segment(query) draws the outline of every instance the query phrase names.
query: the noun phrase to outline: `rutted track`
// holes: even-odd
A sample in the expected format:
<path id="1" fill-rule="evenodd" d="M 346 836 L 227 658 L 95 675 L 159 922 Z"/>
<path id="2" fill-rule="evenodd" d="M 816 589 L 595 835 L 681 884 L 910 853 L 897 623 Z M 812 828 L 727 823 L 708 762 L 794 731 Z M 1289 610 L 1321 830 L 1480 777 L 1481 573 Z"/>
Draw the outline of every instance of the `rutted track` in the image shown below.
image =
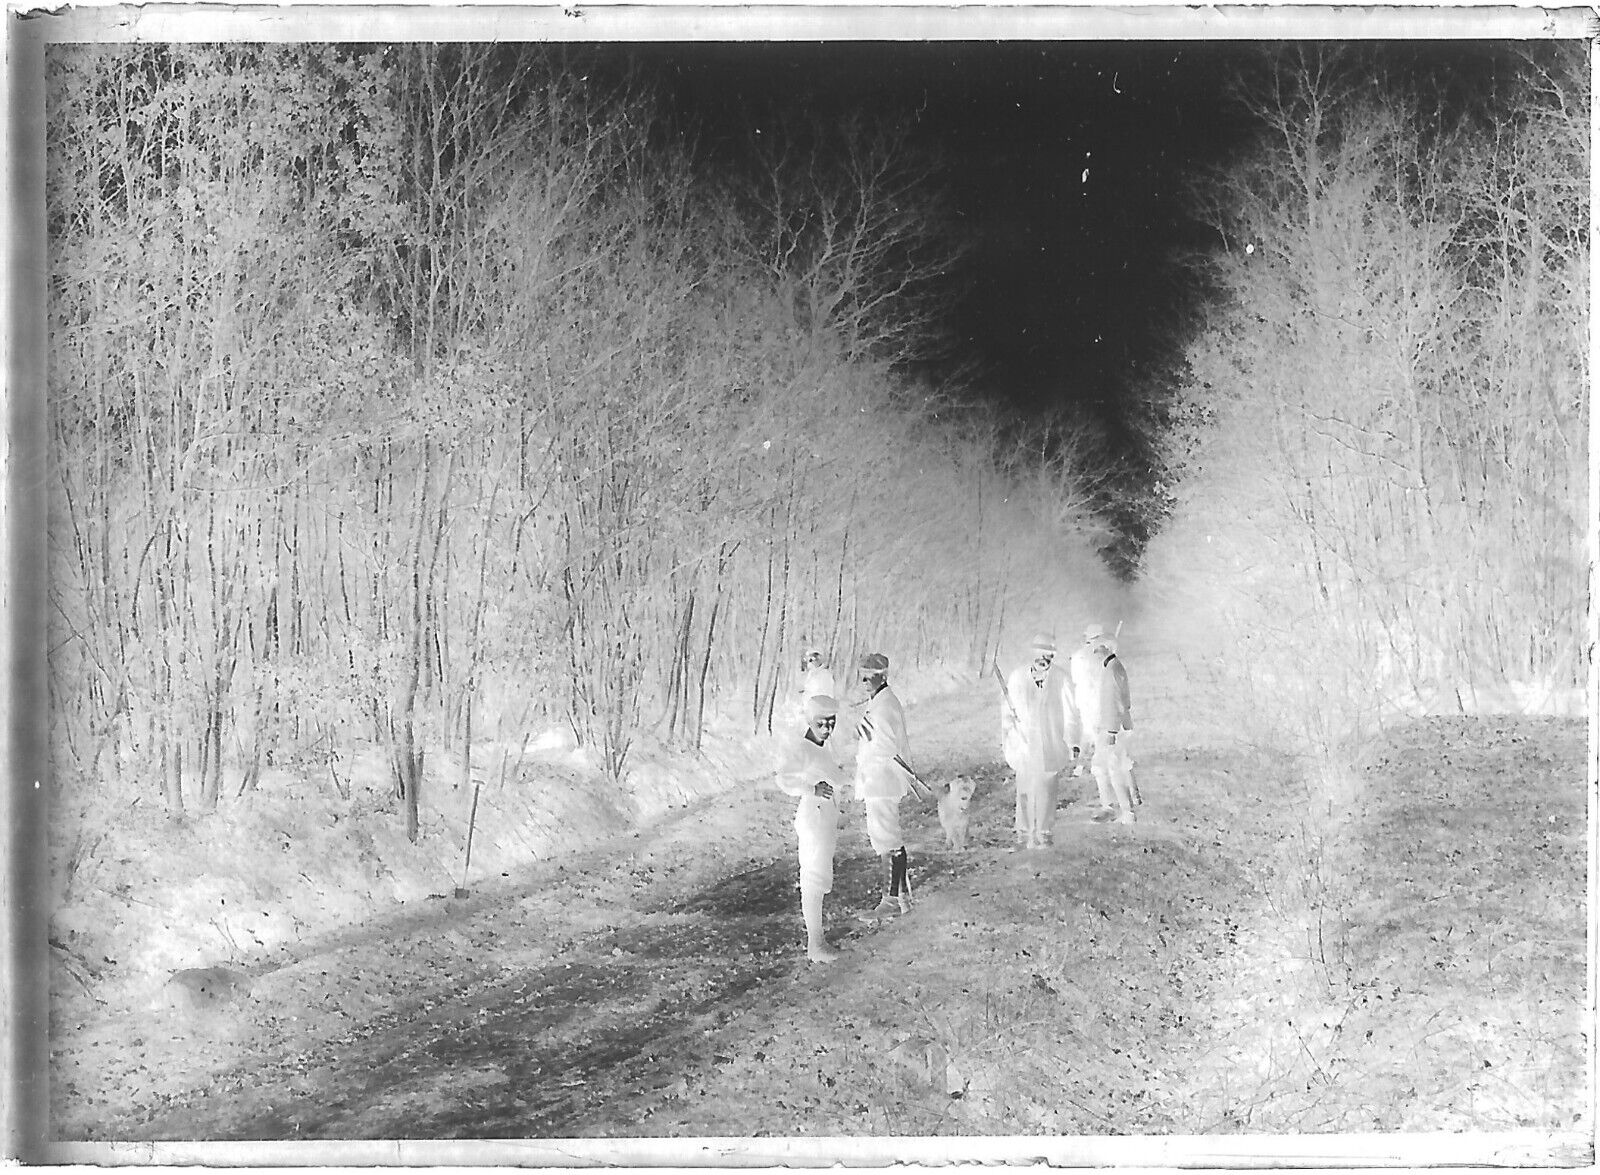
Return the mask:
<path id="1" fill-rule="evenodd" d="M 1582 965 L 1563 945 L 1582 941 L 1583 792 L 1568 779 L 1581 754 L 1581 729 L 1510 722 L 1406 729 L 1372 770 L 1372 810 L 1341 833 L 1356 861 L 1389 861 L 1374 878 L 1348 869 L 1349 893 L 1330 893 L 1326 926 L 1350 917 L 1346 950 L 1316 961 L 1305 954 L 1309 923 L 1285 905 L 1303 879 L 1305 797 L 1278 763 L 1217 741 L 1197 709 L 1150 674 L 1151 740 L 1139 750 L 1147 809 L 1134 829 L 1089 823 L 1078 803 L 1093 793 L 1087 779 L 1070 786 L 1053 851 L 1009 854 L 1010 786 L 992 758 L 992 708 L 953 694 L 913 712 L 921 767 L 979 777 L 971 851 L 944 853 L 932 809 L 905 805 L 918 909 L 876 930 L 853 920 L 882 884 L 853 805 L 841 840 L 829 931 L 848 951 L 832 968 L 803 961 L 787 799 L 742 789 L 619 844 L 540 868 L 498 891 L 352 932 L 345 947 L 300 962 L 299 986 L 280 984 L 278 1007 L 302 1017 L 297 1032 L 257 1032 L 211 1080 L 173 1081 L 157 1100 L 94 1123 L 92 1138 L 126 1140 L 387 1139 L 1038 1134 L 1053 1136 L 1533 1126 L 1580 1130 Z M 1417 904 L 1395 927 L 1364 916 L 1391 895 L 1396 868 L 1469 901 Z M 1510 1093 L 1503 1073 L 1534 1073 L 1544 1109 Z M 1471 840 L 1477 851 L 1432 852 L 1434 836 Z M 1539 812 L 1537 845 L 1508 813 Z M 327 1015 L 329 999 L 346 998 L 358 1024 Z M 1564 1157 L 1577 1144 L 1562 1135 L 1551 1153 Z M 1536 926 L 1540 942 L 1505 947 Z"/>
<path id="2" fill-rule="evenodd" d="M 174 1140 L 565 1137 L 620 1085 L 634 1091 L 678 1083 L 689 1072 L 725 1061 L 699 1044 L 704 1029 L 726 1022 L 758 1005 L 767 984 L 810 969 L 802 950 L 792 855 L 757 860 L 681 895 L 664 895 L 660 885 L 646 887 L 617 904 L 612 928 L 578 938 L 537 969 L 500 969 L 493 963 L 494 944 L 515 902 L 485 909 L 461 932 L 483 952 L 475 977 L 461 974 L 460 935 L 448 940 L 426 926 L 394 945 L 395 956 L 436 951 L 438 980 L 395 1011 L 316 1048 L 286 1056 L 246 1058 L 208 1087 L 165 1096 L 142 1121 L 121 1123 L 102 1137 Z M 842 834 L 834 893 L 828 899 L 829 935 L 845 945 L 880 932 L 852 916 L 875 901 L 882 879 L 851 808 Z M 937 888 L 956 874 L 982 868 L 980 856 L 919 852 L 914 856 L 914 879 L 920 888 Z M 1011 807 L 1003 778 L 992 768 L 973 805 L 977 824 L 998 829 Z M 907 802 L 908 840 L 933 845 L 941 836 L 932 806 L 917 811 Z M 752 807 L 756 819 L 787 821 L 787 799 Z M 692 841 L 671 850 L 692 853 Z"/>

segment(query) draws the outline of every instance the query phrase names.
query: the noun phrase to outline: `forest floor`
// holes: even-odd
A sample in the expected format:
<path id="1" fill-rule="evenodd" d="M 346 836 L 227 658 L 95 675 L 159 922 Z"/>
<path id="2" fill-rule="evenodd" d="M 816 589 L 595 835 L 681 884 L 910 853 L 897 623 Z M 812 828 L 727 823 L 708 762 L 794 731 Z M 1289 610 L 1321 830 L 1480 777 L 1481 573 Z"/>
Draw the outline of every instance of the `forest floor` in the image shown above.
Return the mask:
<path id="1" fill-rule="evenodd" d="M 1088 773 L 1065 788 L 1053 847 L 1012 850 L 1010 781 L 994 750 L 995 699 L 979 685 L 923 700 L 908 710 L 916 762 L 931 778 L 976 777 L 972 844 L 960 854 L 945 847 L 933 807 L 904 803 L 915 891 L 911 913 L 871 926 L 854 915 L 874 903 L 883 880 L 851 806 L 826 914 L 844 957 L 827 967 L 805 961 L 795 882 L 791 801 L 748 779 L 626 835 L 349 929 L 233 990 L 148 1009 L 98 1006 L 58 978 L 52 1018 L 52 1137 L 64 1143 L 212 1140 L 1044 1137 L 1514 1132 L 1534 1162 L 1591 1163 L 1586 893 L 1589 843 L 1583 722 L 1530 717 L 1426 719 L 1395 730 L 1362 764 L 1356 797 L 1341 806 L 1311 793 L 1290 761 L 1228 741 L 1197 720 L 1177 668 L 1132 655 L 1143 805 L 1135 826 L 1096 823 Z M 57 1145 L 57 1161 L 94 1161 L 102 1150 Z"/>

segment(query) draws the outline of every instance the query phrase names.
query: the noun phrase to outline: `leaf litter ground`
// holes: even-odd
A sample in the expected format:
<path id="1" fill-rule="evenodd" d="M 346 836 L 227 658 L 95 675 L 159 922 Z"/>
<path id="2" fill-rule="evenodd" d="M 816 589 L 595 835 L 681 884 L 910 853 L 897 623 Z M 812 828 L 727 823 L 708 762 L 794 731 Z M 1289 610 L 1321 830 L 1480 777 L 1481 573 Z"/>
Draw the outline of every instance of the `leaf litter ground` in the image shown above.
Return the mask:
<path id="1" fill-rule="evenodd" d="M 1368 758 L 1357 802 L 1340 810 L 1309 794 L 1289 761 L 1226 743 L 1194 721 L 1178 675 L 1147 666 L 1138 756 L 1145 803 L 1134 827 L 1092 823 L 1088 776 L 1068 785 L 1052 849 L 1010 851 L 1010 783 L 992 750 L 993 699 L 958 693 L 911 708 L 918 759 L 934 776 L 974 775 L 973 842 L 962 855 L 944 848 L 933 810 L 906 806 L 916 892 L 912 913 L 873 927 L 853 917 L 875 901 L 882 879 L 852 808 L 827 914 L 845 957 L 827 968 L 803 960 L 787 801 L 746 783 L 606 846 L 541 864 L 465 900 L 441 899 L 262 976 L 243 1000 L 57 1027 L 52 1092 L 57 1138 L 93 1140 L 1207 1134 L 1241 1132 L 1527 1129 L 1587 1133 L 1583 726 L 1543 719 L 1428 720 L 1398 730 Z"/>

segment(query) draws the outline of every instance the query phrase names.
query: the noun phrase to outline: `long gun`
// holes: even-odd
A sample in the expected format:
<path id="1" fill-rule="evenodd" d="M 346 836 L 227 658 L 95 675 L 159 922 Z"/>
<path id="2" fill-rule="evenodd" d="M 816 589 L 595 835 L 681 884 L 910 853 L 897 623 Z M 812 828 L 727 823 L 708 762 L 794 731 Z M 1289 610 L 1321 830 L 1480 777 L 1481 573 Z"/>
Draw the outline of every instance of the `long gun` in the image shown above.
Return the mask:
<path id="1" fill-rule="evenodd" d="M 996 661 L 991 660 L 991 671 L 999 683 L 1003 698 L 1014 722 L 1020 727 L 1022 723 L 1020 716 L 1009 693 L 1007 682 Z"/>
<path id="2" fill-rule="evenodd" d="M 898 753 L 894 758 L 894 762 L 907 773 L 912 787 L 913 794 L 920 800 L 925 800 L 933 796 L 933 788 L 924 781 Z"/>
<path id="3" fill-rule="evenodd" d="M 892 761 L 907 774 L 913 794 L 920 800 L 925 800 L 933 795 L 933 788 L 923 780 L 901 755 L 895 754 Z M 870 741 L 874 735 L 870 714 L 864 714 L 858 731 L 861 738 Z"/>

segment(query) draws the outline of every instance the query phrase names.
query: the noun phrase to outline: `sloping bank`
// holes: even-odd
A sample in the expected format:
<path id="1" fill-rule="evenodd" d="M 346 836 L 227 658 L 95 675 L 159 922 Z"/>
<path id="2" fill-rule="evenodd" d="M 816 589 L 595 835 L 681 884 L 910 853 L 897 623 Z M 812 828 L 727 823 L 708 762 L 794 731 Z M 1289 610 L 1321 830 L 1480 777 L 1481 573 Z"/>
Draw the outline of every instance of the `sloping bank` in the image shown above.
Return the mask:
<path id="1" fill-rule="evenodd" d="M 1503 716 L 1422 719 L 1393 730 L 1368 754 L 1354 802 L 1337 809 L 1308 801 L 1277 852 L 1267 885 L 1274 916 L 1259 921 L 1219 1009 L 1218 1047 L 1231 1052 L 1239 1093 L 1234 1115 L 1240 1128 L 1278 1132 L 1446 1131 L 1537 1132 L 1537 1159 L 1592 1162 L 1587 1079 L 1586 913 L 1587 835 L 1584 724 L 1572 719 Z"/>
<path id="2" fill-rule="evenodd" d="M 160 990 L 172 974 L 187 969 L 225 967 L 252 974 L 317 950 L 349 927 L 394 914 L 402 907 L 496 880 L 532 863 L 583 848 L 644 825 L 679 807 L 726 788 L 749 773 L 748 737 L 723 727 L 709 734 L 702 756 L 688 756 L 644 743 L 621 790 L 604 779 L 583 753 L 555 731 L 521 751 L 480 743 L 467 780 L 458 754 L 436 753 L 428 759 L 418 842 L 409 842 L 381 749 L 369 749 L 354 760 L 270 771 L 252 792 L 225 796 L 216 813 L 174 821 L 154 803 L 137 801 L 116 808 L 62 805 L 51 815 L 53 991 L 89 995 L 114 1007 L 165 998 Z M 470 870 L 466 850 L 471 825 Z"/>

